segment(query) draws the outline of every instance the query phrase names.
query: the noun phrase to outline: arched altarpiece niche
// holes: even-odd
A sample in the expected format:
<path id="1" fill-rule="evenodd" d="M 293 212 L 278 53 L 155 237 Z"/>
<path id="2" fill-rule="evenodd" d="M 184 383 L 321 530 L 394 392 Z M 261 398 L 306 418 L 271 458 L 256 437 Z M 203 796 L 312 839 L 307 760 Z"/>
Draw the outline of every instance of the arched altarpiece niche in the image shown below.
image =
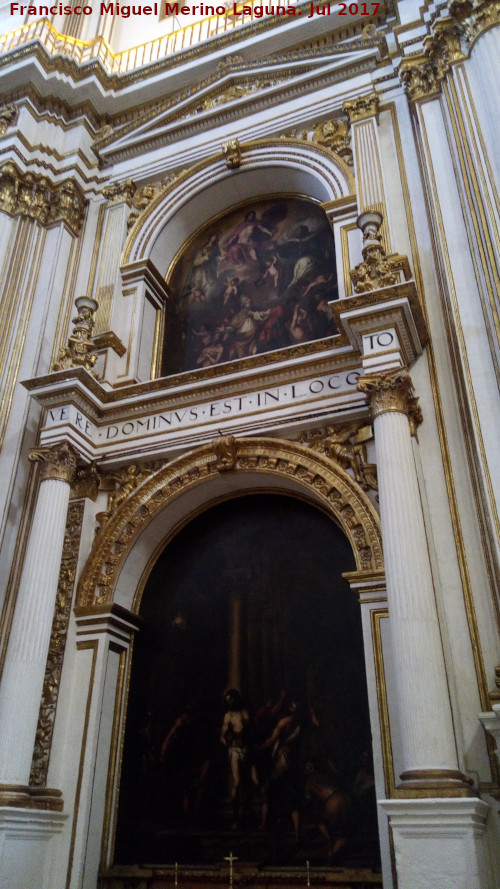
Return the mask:
<path id="1" fill-rule="evenodd" d="M 279 489 L 305 497 L 326 509 L 345 533 L 353 550 L 357 571 L 367 575 L 379 574 L 384 570 L 379 520 L 376 511 L 367 496 L 347 472 L 328 458 L 298 443 L 268 438 L 242 438 L 238 439 L 217 439 L 153 471 L 124 500 L 97 535 L 78 587 L 77 606 L 92 607 L 114 602 L 130 609 L 138 607 L 133 602 L 135 591 L 148 562 L 157 548 L 168 539 L 170 533 L 203 505 L 247 489 L 274 490 Z M 137 547 L 138 538 L 147 545 Z"/>

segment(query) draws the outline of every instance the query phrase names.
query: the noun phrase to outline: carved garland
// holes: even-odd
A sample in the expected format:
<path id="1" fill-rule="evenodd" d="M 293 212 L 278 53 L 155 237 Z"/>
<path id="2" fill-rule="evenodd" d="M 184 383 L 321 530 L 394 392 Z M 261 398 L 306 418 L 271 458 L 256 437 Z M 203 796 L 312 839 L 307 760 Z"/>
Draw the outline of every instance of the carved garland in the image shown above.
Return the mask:
<path id="1" fill-rule="evenodd" d="M 193 487 L 217 477 L 222 471 L 267 473 L 293 480 L 319 497 L 333 514 L 351 542 L 358 569 L 364 571 L 382 570 L 383 564 L 382 549 L 378 517 L 367 497 L 347 472 L 327 457 L 312 452 L 302 445 L 269 439 L 228 439 L 220 439 L 168 464 L 149 476 L 127 496 L 96 536 L 93 548 L 79 584 L 77 602 L 78 606 L 90 606 L 112 602 L 114 585 L 120 568 L 134 541 L 155 516 L 177 497 Z"/>
<path id="2" fill-rule="evenodd" d="M 74 586 L 84 509 L 84 501 L 70 503 L 67 519 L 51 636 L 38 722 L 30 778 L 30 786 L 46 786 L 51 746 L 67 632 Z"/>

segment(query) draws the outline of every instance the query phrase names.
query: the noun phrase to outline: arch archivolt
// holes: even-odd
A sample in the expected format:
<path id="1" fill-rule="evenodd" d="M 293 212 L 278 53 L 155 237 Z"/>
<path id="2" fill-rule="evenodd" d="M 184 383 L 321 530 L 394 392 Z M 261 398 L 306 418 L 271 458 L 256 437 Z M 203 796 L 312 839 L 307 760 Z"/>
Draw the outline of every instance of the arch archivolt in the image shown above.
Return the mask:
<path id="1" fill-rule="evenodd" d="M 348 473 L 329 458 L 299 443 L 269 438 L 223 439 L 219 438 L 157 469 L 145 478 L 120 504 L 98 533 L 78 586 L 77 605 L 89 607 L 116 602 L 131 607 L 136 585 L 134 577 L 138 580 L 154 550 L 173 528 L 189 518 L 200 505 L 207 505 L 216 498 L 248 493 L 252 488 L 283 491 L 305 497 L 326 509 L 348 537 L 356 560 L 357 571 L 369 574 L 383 570 L 383 559 L 379 518 L 367 495 Z M 128 587 L 128 593 L 116 595 L 117 586 Z M 152 541 L 146 546 L 142 545 L 149 536 Z M 147 528 L 155 533 L 145 535 Z"/>
<path id="2" fill-rule="evenodd" d="M 248 142 L 240 145 L 241 165 L 234 169 L 228 167 L 222 151 L 207 158 L 180 174 L 166 185 L 151 201 L 138 217 L 129 234 L 121 258 L 122 273 L 147 260 L 152 261 L 161 275 L 165 275 L 173 258 L 189 235 L 216 215 L 229 209 L 237 203 L 267 194 L 293 194 L 306 196 L 321 203 L 326 204 L 351 197 L 354 201 L 355 189 L 353 172 L 338 155 L 311 142 L 290 138 Z"/>

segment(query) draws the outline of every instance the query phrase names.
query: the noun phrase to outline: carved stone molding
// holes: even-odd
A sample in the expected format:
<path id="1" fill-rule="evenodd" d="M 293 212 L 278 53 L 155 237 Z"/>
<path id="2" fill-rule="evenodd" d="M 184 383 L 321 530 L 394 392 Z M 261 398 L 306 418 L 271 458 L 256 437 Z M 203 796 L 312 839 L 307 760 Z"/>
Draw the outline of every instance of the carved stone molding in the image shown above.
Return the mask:
<path id="1" fill-rule="evenodd" d="M 31 449 L 29 453 L 29 460 L 32 461 L 40 462 L 40 477 L 41 481 L 50 480 L 60 480 L 71 484 L 75 476 L 77 460 L 77 455 L 74 449 L 65 442 L 50 447 L 36 448 Z"/>
<path id="2" fill-rule="evenodd" d="M 87 203 L 79 187 L 73 180 L 69 179 L 54 185 L 44 176 L 29 172 L 23 173 L 10 160 L 0 168 L 0 210 L 13 217 L 19 215 L 33 219 L 44 227 L 63 222 L 75 235 L 79 235 L 82 227 Z"/>
<path id="3" fill-rule="evenodd" d="M 422 414 L 417 397 L 415 397 L 411 377 L 406 368 L 397 368 L 382 372 L 363 376 L 358 379 L 357 389 L 368 395 L 372 419 L 386 412 L 394 411 L 406 414 L 409 420 L 411 434 L 415 434 L 417 426 L 422 422 Z"/>
<path id="4" fill-rule="evenodd" d="M 331 511 L 351 542 L 358 570 L 371 572 L 381 570 L 383 565 L 379 520 L 373 505 L 358 483 L 342 468 L 327 457 L 297 443 L 264 438 L 252 439 L 238 438 L 234 464 L 229 467 L 236 476 L 239 472 L 269 474 L 302 489 L 321 502 Z M 77 601 L 78 606 L 93 606 L 112 602 L 114 585 L 120 569 L 134 542 L 153 518 L 176 499 L 194 487 L 215 480 L 222 471 L 217 450 L 219 438 L 210 443 L 163 466 L 144 480 L 142 484 L 129 491 L 95 537 L 93 548 L 79 582 Z"/>
<path id="5" fill-rule="evenodd" d="M 224 156 L 226 165 L 230 169 L 235 169 L 241 166 L 242 160 L 241 147 L 238 139 L 233 139 L 222 144 L 222 152 Z"/>
<path id="6" fill-rule="evenodd" d="M 442 81 L 454 63 L 461 61 L 465 58 L 461 46 L 459 29 L 450 17 L 435 22 L 432 29 L 432 33 L 425 38 L 423 52 L 411 57 L 403 59 L 399 68 L 399 76 L 410 101 L 416 101 L 420 99 L 432 97 L 440 92 Z"/>
<path id="7" fill-rule="evenodd" d="M 0 106 L 0 135 L 4 135 L 10 126 L 14 126 L 17 121 L 18 115 L 18 107 L 12 103 L 8 103 Z"/>
<path id="8" fill-rule="evenodd" d="M 365 491 L 378 489 L 376 465 L 367 462 L 366 449 L 366 442 L 373 438 L 372 427 L 362 423 L 352 423 L 345 426 L 329 426 L 304 433 L 298 440 L 307 445 L 312 449 L 324 454 L 343 468 L 351 471 L 355 480 Z"/>
<path id="9" fill-rule="evenodd" d="M 485 31 L 500 24 L 500 0 L 451 0 L 448 4 L 449 12 L 458 25 L 469 48 L 480 35 Z"/>
<path id="10" fill-rule="evenodd" d="M 106 186 L 103 190 L 103 195 L 107 200 L 109 205 L 126 203 L 128 206 L 132 206 L 132 200 L 136 191 L 136 187 L 132 179 L 128 178 L 128 179 Z"/>
<path id="11" fill-rule="evenodd" d="M 84 507 L 84 502 L 70 503 L 67 519 L 51 636 L 39 715 L 30 779 L 30 785 L 40 787 L 46 784 L 57 703 L 58 699 L 66 639 L 76 572 Z"/>
<path id="12" fill-rule="evenodd" d="M 97 352 L 91 337 L 95 322 L 95 313 L 98 308 L 98 303 L 91 298 L 82 296 L 74 300 L 79 314 L 72 321 L 74 325 L 72 333 L 68 339 L 68 345 L 60 350 L 57 362 L 53 366 L 52 370 L 57 371 L 73 367 L 85 367 L 90 373 L 97 359 Z"/>
<path id="13" fill-rule="evenodd" d="M 374 92 L 367 95 L 361 96 L 353 100 L 349 100 L 343 104 L 343 111 L 347 116 L 350 124 L 364 120 L 373 117 L 377 117 L 379 105 L 379 96 Z"/>

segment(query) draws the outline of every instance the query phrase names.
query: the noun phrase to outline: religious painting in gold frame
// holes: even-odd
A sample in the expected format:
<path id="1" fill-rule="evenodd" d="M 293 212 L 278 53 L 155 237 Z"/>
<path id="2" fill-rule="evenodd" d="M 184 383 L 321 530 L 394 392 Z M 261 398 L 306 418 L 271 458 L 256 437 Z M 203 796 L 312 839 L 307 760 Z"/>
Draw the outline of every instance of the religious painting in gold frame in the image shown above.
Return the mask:
<path id="1" fill-rule="evenodd" d="M 328 516 L 304 501 L 278 494 L 256 494 L 229 500 L 201 514 L 181 530 L 160 555 L 145 586 L 140 609 L 143 626 L 134 650 L 122 767 L 114 865 L 210 869 L 221 865 L 230 850 L 241 864 L 261 871 L 308 867 L 379 873 L 379 850 L 368 703 L 359 604 L 341 574 L 354 568 L 353 554 L 346 537 Z"/>
<path id="2" fill-rule="evenodd" d="M 328 303 L 338 297 L 334 237 L 325 213 L 317 204 L 303 199 L 282 197 L 262 200 L 233 210 L 204 227 L 184 249 L 167 280 L 172 296 L 167 307 L 162 365 L 162 376 L 204 368 L 327 337 L 337 332 Z"/>

